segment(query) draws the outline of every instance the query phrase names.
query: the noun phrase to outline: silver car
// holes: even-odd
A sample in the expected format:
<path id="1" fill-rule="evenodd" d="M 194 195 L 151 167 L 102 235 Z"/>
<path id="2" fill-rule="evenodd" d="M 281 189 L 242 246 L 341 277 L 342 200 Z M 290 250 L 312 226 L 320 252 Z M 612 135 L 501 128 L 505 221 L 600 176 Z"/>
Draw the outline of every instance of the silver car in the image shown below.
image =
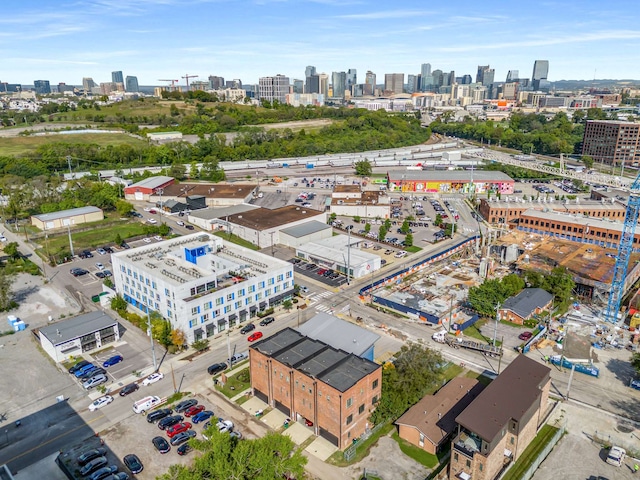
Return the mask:
<path id="1" fill-rule="evenodd" d="M 99 374 L 92 377 L 83 383 L 83 387 L 88 390 L 101 384 L 106 383 L 108 379 L 105 374 Z"/>

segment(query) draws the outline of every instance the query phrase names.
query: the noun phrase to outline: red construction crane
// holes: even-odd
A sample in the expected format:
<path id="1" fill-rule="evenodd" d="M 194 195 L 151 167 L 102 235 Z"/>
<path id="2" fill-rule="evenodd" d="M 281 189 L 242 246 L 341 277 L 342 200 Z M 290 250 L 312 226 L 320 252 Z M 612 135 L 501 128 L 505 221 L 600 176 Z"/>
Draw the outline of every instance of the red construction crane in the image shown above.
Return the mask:
<path id="1" fill-rule="evenodd" d="M 198 76 L 199 75 L 194 75 L 184 74 L 186 75 L 181 77 L 182 79 L 186 79 L 186 83 L 187 91 L 189 90 L 189 78 L 197 78 Z"/>
<path id="2" fill-rule="evenodd" d="M 179 82 L 179 80 L 165 79 L 159 79 L 158 81 L 172 82 L 171 83 L 171 88 L 172 90 L 175 89 L 175 84 Z"/>

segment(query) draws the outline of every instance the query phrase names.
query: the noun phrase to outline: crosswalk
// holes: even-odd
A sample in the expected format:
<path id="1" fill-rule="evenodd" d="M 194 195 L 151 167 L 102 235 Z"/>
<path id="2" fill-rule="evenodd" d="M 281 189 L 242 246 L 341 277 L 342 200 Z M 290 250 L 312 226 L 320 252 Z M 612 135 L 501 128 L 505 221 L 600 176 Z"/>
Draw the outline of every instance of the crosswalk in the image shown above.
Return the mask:
<path id="1" fill-rule="evenodd" d="M 311 306 L 317 303 L 322 299 L 332 296 L 335 293 L 328 291 L 325 291 L 321 292 L 315 292 L 309 295 L 307 298 L 309 301 L 309 306 Z"/>

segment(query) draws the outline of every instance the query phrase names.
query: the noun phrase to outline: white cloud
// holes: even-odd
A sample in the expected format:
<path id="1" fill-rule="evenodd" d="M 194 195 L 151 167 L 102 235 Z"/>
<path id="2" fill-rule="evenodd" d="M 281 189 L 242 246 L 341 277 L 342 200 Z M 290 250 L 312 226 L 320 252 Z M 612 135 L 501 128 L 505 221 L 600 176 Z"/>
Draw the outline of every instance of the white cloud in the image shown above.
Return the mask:
<path id="1" fill-rule="evenodd" d="M 433 12 L 418 10 L 392 10 L 388 11 L 382 11 L 366 13 L 362 13 L 339 15 L 334 18 L 366 20 L 377 20 L 392 19 L 416 17 L 428 15 L 432 15 Z"/>

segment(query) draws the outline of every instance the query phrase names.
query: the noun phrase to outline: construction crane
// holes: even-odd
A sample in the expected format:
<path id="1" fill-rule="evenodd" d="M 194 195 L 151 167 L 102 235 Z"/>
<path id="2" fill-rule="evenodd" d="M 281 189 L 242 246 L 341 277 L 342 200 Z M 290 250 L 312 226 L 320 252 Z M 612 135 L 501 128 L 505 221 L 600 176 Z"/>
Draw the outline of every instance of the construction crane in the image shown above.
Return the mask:
<path id="1" fill-rule="evenodd" d="M 175 84 L 179 82 L 179 80 L 167 79 L 159 79 L 158 81 L 170 82 L 171 84 L 171 90 L 175 90 Z"/>
<path id="2" fill-rule="evenodd" d="M 181 77 L 182 79 L 186 79 L 186 83 L 187 91 L 189 90 L 189 78 L 197 78 L 198 76 L 199 75 L 194 75 L 184 74 L 186 75 Z"/>
<path id="3" fill-rule="evenodd" d="M 617 323 L 620 305 L 624 291 L 624 285 L 626 278 L 630 257 L 633 250 L 633 243 L 640 210 L 640 172 L 630 187 L 630 192 L 625 215 L 624 224 L 615 265 L 613 278 L 607 308 L 605 312 L 605 321 L 612 323 Z"/>

